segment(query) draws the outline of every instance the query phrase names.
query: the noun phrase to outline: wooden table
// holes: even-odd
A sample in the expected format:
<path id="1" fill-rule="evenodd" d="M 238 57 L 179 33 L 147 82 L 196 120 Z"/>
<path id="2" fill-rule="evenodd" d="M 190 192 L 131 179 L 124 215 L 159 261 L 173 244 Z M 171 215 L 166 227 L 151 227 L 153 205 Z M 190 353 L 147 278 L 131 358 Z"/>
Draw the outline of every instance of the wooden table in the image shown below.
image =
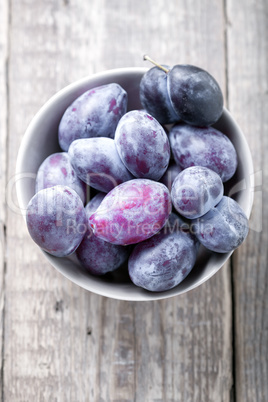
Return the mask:
<path id="1" fill-rule="evenodd" d="M 0 206 L 1 237 L 0 248 L 0 318 L 1 401 L 121 402 L 126 401 L 149 402 L 227 402 L 231 401 L 252 402 L 268 400 L 268 356 L 267 241 L 268 210 L 267 206 L 268 144 L 268 0 L 251 1 L 247 0 L 157 0 L 88 0 L 0 0 L 0 181 L 1 185 Z M 219 82 L 225 95 L 225 105 L 234 116 L 244 132 L 252 152 L 255 170 L 255 201 L 247 240 L 220 271 L 206 283 L 185 295 L 155 302 L 127 302 L 112 300 L 88 292 L 71 283 L 50 266 L 30 238 L 17 206 L 14 179 L 17 152 L 26 127 L 40 107 L 56 92 L 68 84 L 86 75 L 112 68 L 131 66 L 149 66 L 142 59 L 144 52 L 166 64 L 187 63 L 194 64 L 209 70 Z"/>

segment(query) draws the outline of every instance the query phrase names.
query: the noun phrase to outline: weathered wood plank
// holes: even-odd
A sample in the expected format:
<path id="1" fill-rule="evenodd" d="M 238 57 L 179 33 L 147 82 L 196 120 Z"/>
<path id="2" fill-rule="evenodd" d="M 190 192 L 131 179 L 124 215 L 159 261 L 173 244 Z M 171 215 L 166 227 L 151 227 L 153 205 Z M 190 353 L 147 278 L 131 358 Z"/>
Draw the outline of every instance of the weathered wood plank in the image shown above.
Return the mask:
<path id="1" fill-rule="evenodd" d="M 7 113 L 8 101 L 7 78 L 8 46 L 8 2 L 5 0 L 1 0 L 0 3 L 0 151 L 0 201 L 0 401 L 2 401 L 3 392 L 3 365 L 4 367 L 3 352 L 4 322 L 4 302 L 5 298 L 4 279 L 5 271 L 6 249 L 6 216 L 5 193 L 4 189 L 6 188 L 6 159 L 7 137 Z"/>
<path id="2" fill-rule="evenodd" d="M 72 284 L 49 266 L 43 256 L 30 239 L 21 217 L 9 209 L 8 218 L 8 255 L 6 280 L 5 357 L 5 399 L 15 401 L 33 400 L 42 401 L 155 401 L 229 401 L 232 383 L 230 267 L 225 267 L 207 283 L 186 295 L 159 302 L 135 303 L 110 300 L 87 292 Z M 144 65 L 142 55 L 146 52 L 166 63 L 188 62 L 208 69 L 225 88 L 224 21 L 223 4 L 218 1 L 181 0 L 172 2 L 147 0 L 143 2 L 98 1 L 42 1 L 25 0 L 12 2 L 10 89 L 9 177 L 14 173 L 16 155 L 21 138 L 29 121 L 43 103 L 60 88 L 81 76 L 109 68 Z M 16 253 L 12 252 L 16 243 Z"/>
<path id="3" fill-rule="evenodd" d="M 235 369 L 237 401 L 263 401 L 268 399 L 268 309 L 267 286 L 268 280 L 267 263 L 268 223 L 267 197 L 268 167 L 267 157 L 268 147 L 267 131 L 268 127 L 268 65 L 267 61 L 268 47 L 268 5 L 267 1 L 254 2 L 245 0 L 242 7 L 237 2 L 227 1 L 228 23 L 229 97 L 230 108 L 247 137 L 253 157 L 255 177 L 255 186 L 253 190 L 255 194 L 254 206 L 250 224 L 250 232 L 246 243 L 235 253 L 234 260 L 235 340 Z"/>

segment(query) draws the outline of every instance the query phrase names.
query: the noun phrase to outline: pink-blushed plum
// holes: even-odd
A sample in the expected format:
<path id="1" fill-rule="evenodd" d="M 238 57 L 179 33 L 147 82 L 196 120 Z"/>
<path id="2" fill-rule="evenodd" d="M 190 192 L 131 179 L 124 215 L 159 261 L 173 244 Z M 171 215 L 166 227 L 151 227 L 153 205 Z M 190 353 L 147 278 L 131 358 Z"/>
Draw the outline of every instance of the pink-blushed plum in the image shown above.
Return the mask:
<path id="1" fill-rule="evenodd" d="M 171 200 L 169 192 L 166 186 L 161 183 L 146 179 L 134 179 L 127 182 L 120 184 L 108 193 L 101 203 L 96 212 L 91 215 L 89 222 L 94 234 L 104 240 L 116 244 L 126 245 L 136 243 L 144 240 L 150 237 L 160 230 L 165 224 L 171 211 Z"/>

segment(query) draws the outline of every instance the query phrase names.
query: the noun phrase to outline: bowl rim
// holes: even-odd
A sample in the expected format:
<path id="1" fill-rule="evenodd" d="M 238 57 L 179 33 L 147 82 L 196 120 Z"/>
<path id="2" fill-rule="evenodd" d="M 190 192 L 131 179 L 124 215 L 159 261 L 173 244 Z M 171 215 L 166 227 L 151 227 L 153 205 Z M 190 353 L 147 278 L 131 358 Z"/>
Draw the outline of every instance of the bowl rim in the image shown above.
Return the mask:
<path id="1" fill-rule="evenodd" d="M 26 151 L 30 140 L 41 116 L 58 100 L 74 90 L 74 89 L 91 81 L 116 77 L 119 75 L 126 76 L 137 74 L 142 76 L 149 69 L 145 67 L 126 67 L 102 71 L 82 78 L 67 85 L 50 97 L 43 105 L 34 116 L 26 129 L 21 141 L 17 156 L 15 174 L 18 175 L 22 174 Z M 165 292 L 154 292 L 135 294 L 130 293 L 126 296 L 116 295 L 114 291 L 112 293 L 99 289 L 95 289 L 93 285 L 88 287 L 83 280 L 77 280 L 58 266 L 55 261 L 55 257 L 46 252 L 36 245 L 46 257 L 52 266 L 64 276 L 72 282 L 81 287 L 96 294 L 118 300 L 131 301 L 149 301 L 165 299 L 186 293 L 196 288 L 205 282 L 218 272 L 232 255 L 233 251 L 224 254 L 225 256 L 224 261 L 216 270 L 212 270 L 206 275 L 185 289 L 175 291 L 171 295 L 169 291 Z M 254 169 L 252 157 L 248 143 L 244 134 L 234 118 L 228 110 L 224 107 L 223 112 L 234 124 L 239 135 L 243 142 L 243 151 L 248 164 L 248 171 L 251 172 L 250 179 L 251 188 L 254 188 Z M 18 180 L 15 185 L 19 207 L 24 220 L 26 223 L 26 216 L 25 212 L 26 206 L 24 201 L 22 180 Z M 250 190 L 250 198 L 247 207 L 244 211 L 249 219 L 251 213 L 254 197 L 254 192 Z"/>

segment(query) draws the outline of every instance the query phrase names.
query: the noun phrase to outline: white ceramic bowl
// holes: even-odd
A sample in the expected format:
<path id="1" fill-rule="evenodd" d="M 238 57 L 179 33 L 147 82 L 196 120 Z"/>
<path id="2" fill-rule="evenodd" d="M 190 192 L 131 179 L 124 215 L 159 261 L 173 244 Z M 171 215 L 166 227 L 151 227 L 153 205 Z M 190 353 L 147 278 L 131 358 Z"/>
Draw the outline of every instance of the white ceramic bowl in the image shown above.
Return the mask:
<path id="1" fill-rule="evenodd" d="M 115 82 L 121 85 L 128 93 L 128 110 L 140 108 L 139 93 L 139 85 L 142 75 L 148 70 L 144 68 L 123 68 L 103 72 L 80 80 L 66 87 L 54 95 L 38 112 L 30 124 L 23 138 L 18 156 L 16 172 L 20 178 L 16 185 L 19 205 L 24 216 L 28 202 L 34 194 L 35 176 L 40 165 L 45 158 L 52 153 L 60 151 L 57 138 L 57 131 L 59 122 L 65 110 L 72 102 L 76 98 L 88 89 L 105 84 Z M 214 275 L 230 257 L 231 253 L 221 254 L 214 253 L 201 248 L 195 267 L 184 281 L 176 287 L 168 291 L 155 293 L 144 290 L 135 286 L 129 279 L 126 267 L 104 277 L 94 277 L 84 271 L 79 265 L 75 258 L 57 258 L 44 252 L 47 259 L 56 269 L 73 282 L 85 289 L 104 296 L 124 300 L 151 300 L 162 299 L 184 293 L 200 285 Z M 251 211 L 253 199 L 252 187 L 253 167 L 250 151 L 244 135 L 226 108 L 221 118 L 215 126 L 229 137 L 236 149 L 238 156 L 238 168 L 236 174 L 225 187 L 225 194 L 230 195 L 240 204 L 248 217 Z"/>

